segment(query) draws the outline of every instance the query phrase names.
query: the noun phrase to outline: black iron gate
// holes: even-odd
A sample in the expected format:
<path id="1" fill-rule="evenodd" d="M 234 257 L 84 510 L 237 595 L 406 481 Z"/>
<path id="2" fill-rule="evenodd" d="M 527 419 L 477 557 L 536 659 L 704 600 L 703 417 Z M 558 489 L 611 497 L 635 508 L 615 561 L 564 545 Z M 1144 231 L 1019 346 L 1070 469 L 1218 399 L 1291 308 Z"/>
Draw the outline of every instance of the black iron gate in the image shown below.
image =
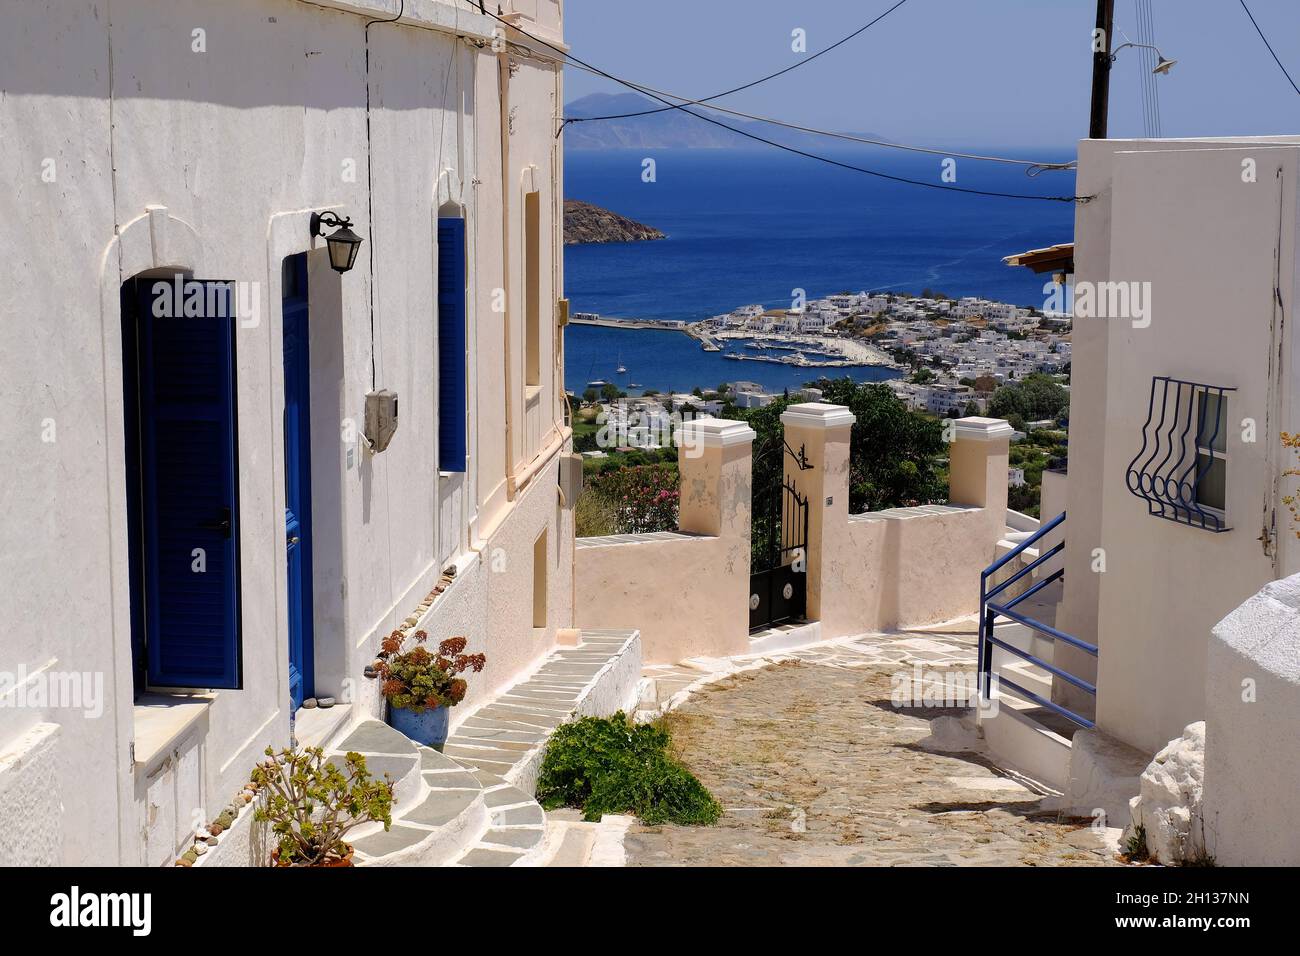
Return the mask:
<path id="1" fill-rule="evenodd" d="M 785 456 L 790 454 L 800 471 L 811 469 L 802 449 L 797 454 L 782 441 L 781 445 L 754 458 L 751 521 L 751 542 L 750 607 L 749 627 L 753 629 L 804 616 L 806 609 L 806 549 L 808 529 L 808 500 L 785 474 Z"/>

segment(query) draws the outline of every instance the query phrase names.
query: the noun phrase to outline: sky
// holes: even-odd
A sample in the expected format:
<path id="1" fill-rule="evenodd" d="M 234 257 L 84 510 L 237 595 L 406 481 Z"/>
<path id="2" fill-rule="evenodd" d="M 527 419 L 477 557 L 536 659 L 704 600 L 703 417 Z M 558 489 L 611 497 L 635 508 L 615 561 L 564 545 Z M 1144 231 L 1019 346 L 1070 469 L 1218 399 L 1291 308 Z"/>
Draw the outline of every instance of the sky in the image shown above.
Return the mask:
<path id="1" fill-rule="evenodd" d="M 718 102 L 728 107 L 829 129 L 876 133 L 896 141 L 940 146 L 1071 147 L 1087 135 L 1095 0 L 908 0 L 874 27 L 803 68 Z M 804 29 L 808 54 L 826 47 L 889 8 L 896 0 L 565 0 L 565 35 L 574 55 L 620 77 L 690 97 L 707 96 L 778 70 L 802 58 L 791 49 L 793 30 Z M 1150 0 L 1156 46 L 1178 62 L 1169 75 L 1158 77 L 1161 130 L 1164 137 L 1300 133 L 1300 98 L 1277 66 L 1237 0 Z M 1121 50 L 1111 78 L 1110 136 L 1143 136 L 1141 50 Z M 1245 0 L 1293 79 L 1300 84 L 1300 0 Z M 566 102 L 593 92 L 626 92 L 615 83 L 569 68 L 566 74 Z M 1136 0 L 1116 0 L 1116 29 L 1137 40 Z"/>

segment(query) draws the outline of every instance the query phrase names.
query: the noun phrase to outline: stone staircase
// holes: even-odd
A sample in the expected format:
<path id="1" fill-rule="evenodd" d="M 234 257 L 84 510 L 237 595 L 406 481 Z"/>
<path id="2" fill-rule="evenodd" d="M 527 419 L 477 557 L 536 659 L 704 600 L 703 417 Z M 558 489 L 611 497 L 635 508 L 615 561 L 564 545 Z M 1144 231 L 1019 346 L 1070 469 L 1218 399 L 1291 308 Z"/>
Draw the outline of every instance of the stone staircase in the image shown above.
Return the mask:
<path id="1" fill-rule="evenodd" d="M 370 771 L 389 774 L 395 782 L 396 801 L 391 829 L 385 832 L 380 825 L 368 825 L 351 833 L 358 865 L 367 866 L 507 866 L 535 864 L 547 851 L 545 815 L 532 796 L 547 740 L 556 727 L 579 716 L 612 714 L 616 710 L 632 711 L 641 672 L 640 636 L 636 630 L 582 630 L 580 644 L 555 650 L 534 673 L 467 717 L 449 738 L 442 753 L 420 746 L 378 720 L 368 719 L 355 726 L 331 752 L 337 761 L 349 750 L 364 754 Z"/>
<path id="2" fill-rule="evenodd" d="M 380 824 L 368 824 L 353 831 L 348 838 L 355 848 L 357 865 L 408 866 L 438 865 L 472 841 L 488 824 L 488 812 L 482 783 L 456 761 L 415 743 L 381 721 L 369 719 L 358 724 L 337 747 L 329 759 L 339 763 L 346 752 L 355 751 L 365 755 L 368 770 L 376 774 L 388 774 L 395 782 L 395 810 L 391 827 L 386 833 Z"/>

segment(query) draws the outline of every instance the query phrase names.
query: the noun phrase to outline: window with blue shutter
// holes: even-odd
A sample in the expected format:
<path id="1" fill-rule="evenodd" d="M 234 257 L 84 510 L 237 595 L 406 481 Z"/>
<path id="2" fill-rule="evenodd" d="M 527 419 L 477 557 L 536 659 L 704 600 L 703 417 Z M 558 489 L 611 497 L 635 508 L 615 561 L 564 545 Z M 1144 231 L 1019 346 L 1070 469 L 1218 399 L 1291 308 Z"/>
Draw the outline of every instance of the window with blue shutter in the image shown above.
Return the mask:
<path id="1" fill-rule="evenodd" d="M 235 357 L 234 283 L 138 279 L 123 287 L 123 325 L 128 507 L 131 566 L 133 647 L 137 655 L 137 682 L 150 687 L 237 688 L 241 685 L 239 601 L 239 517 L 236 470 Z"/>
<path id="2" fill-rule="evenodd" d="M 439 469 L 448 472 L 465 472 L 467 457 L 467 361 L 465 220 L 460 218 L 438 218 L 438 323 Z"/>

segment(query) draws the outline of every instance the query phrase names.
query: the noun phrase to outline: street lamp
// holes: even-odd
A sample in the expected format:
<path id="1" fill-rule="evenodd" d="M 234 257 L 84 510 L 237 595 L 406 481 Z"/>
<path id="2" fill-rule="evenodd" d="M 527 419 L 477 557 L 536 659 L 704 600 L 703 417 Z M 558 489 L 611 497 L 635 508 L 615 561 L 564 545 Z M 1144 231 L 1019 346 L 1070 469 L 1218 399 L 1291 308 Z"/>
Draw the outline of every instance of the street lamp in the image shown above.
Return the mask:
<path id="1" fill-rule="evenodd" d="M 352 222 L 350 218 L 341 218 L 329 211 L 322 213 L 313 213 L 310 222 L 311 237 L 325 236 L 331 267 L 340 274 L 350 271 L 354 264 L 362 239 L 351 230 Z M 331 235 L 325 235 L 323 229 L 323 228 L 337 228 Z"/>
<path id="2" fill-rule="evenodd" d="M 1116 61 L 1118 52 L 1127 47 L 1140 48 L 1154 50 L 1158 58 L 1158 63 L 1152 71 L 1155 74 L 1167 75 L 1172 67 L 1176 64 L 1177 60 L 1167 58 L 1153 45 L 1128 41 L 1115 48 L 1110 55 L 1111 62 Z"/>

